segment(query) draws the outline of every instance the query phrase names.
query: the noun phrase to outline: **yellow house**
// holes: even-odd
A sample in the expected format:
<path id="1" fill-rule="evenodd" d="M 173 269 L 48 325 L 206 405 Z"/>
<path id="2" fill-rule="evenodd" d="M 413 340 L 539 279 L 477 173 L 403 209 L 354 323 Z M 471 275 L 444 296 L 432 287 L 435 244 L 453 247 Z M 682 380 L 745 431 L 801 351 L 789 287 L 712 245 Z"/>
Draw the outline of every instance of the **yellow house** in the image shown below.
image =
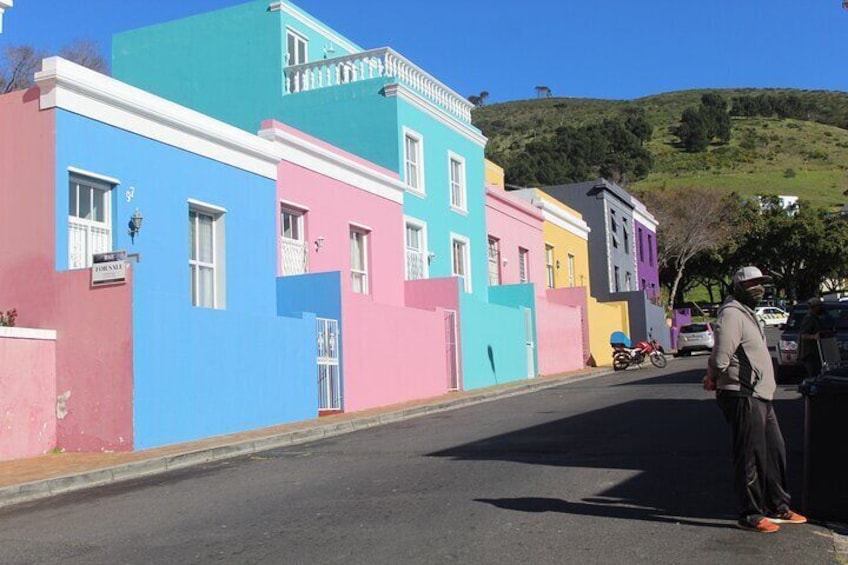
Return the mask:
<path id="1" fill-rule="evenodd" d="M 486 158 L 484 162 L 485 186 L 496 186 L 502 189 L 505 189 L 505 180 L 504 169 Z"/>
<path id="2" fill-rule="evenodd" d="M 581 214 L 538 189 L 530 188 L 512 192 L 530 202 L 542 211 L 544 219 L 543 229 L 547 282 L 548 288 L 582 288 L 586 296 L 586 327 L 588 331 L 588 345 L 591 363 L 598 366 L 612 364 L 612 350 L 609 344 L 610 334 L 615 331 L 629 332 L 628 304 L 624 301 L 600 303 L 589 294 L 590 280 L 588 245 L 589 227 L 583 219 Z"/>

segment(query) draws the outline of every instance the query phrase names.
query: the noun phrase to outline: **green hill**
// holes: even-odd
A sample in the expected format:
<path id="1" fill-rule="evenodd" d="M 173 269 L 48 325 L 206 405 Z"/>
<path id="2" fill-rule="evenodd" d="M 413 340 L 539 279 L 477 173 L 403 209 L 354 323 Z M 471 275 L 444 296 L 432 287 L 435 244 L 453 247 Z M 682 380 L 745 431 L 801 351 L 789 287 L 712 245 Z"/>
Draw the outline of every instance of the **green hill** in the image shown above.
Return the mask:
<path id="1" fill-rule="evenodd" d="M 473 121 L 489 139 L 487 156 L 506 167 L 508 179 L 510 163 L 523 152 L 528 143 L 553 139 L 558 128 L 566 126 L 579 127 L 618 117 L 626 108 L 641 108 L 654 128 L 653 137 L 646 145 L 655 160 L 651 174 L 627 187 L 637 192 L 652 190 L 662 186 L 699 185 L 746 194 L 772 194 L 795 195 L 816 205 L 840 206 L 848 200 L 842 193 L 848 188 L 848 93 L 842 92 L 781 89 L 725 89 L 721 90 L 696 90 L 668 93 L 627 101 L 563 98 L 551 98 L 502 103 L 478 108 L 473 111 Z M 726 99 L 730 108 L 734 97 L 790 94 L 803 100 L 808 109 L 805 120 L 733 117 L 731 140 L 727 145 L 712 145 L 704 153 L 688 153 L 679 147 L 672 131 L 686 108 L 698 106 L 702 95 L 713 91 Z"/>

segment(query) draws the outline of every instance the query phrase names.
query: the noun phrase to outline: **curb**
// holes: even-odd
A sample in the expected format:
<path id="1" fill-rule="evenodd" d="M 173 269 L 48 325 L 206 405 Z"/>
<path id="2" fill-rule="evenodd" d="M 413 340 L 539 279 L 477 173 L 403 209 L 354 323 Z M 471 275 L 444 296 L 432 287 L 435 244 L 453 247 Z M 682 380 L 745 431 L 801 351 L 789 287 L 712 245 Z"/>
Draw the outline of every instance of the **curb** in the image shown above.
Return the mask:
<path id="1" fill-rule="evenodd" d="M 430 404 L 337 422 L 322 424 L 256 439 L 237 441 L 227 445 L 213 447 L 167 456 L 162 456 L 69 475 L 0 488 L 0 509 L 11 506 L 96 487 L 152 476 L 208 463 L 226 460 L 287 446 L 304 444 L 361 430 L 492 401 L 531 393 L 614 373 L 612 369 L 603 368 L 551 379 L 536 378 L 518 386 L 512 383 L 499 390 L 491 390 L 456 399 L 440 401 Z"/>

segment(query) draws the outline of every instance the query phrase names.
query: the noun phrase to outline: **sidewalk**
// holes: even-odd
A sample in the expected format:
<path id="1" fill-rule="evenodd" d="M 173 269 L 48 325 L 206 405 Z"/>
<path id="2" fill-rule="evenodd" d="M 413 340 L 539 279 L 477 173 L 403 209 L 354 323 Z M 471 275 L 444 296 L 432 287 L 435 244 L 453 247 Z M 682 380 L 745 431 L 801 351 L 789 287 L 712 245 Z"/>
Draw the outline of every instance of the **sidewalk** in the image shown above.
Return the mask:
<path id="1" fill-rule="evenodd" d="M 612 368 L 588 368 L 553 376 L 526 380 L 468 392 L 455 392 L 438 397 L 354 413 L 334 415 L 307 421 L 209 438 L 202 440 L 140 451 L 116 453 L 60 453 L 19 460 L 0 462 L 0 508 L 80 490 L 153 475 L 204 463 L 242 456 L 286 446 L 305 443 L 390 423 L 562 385 L 569 382 L 613 373 Z"/>

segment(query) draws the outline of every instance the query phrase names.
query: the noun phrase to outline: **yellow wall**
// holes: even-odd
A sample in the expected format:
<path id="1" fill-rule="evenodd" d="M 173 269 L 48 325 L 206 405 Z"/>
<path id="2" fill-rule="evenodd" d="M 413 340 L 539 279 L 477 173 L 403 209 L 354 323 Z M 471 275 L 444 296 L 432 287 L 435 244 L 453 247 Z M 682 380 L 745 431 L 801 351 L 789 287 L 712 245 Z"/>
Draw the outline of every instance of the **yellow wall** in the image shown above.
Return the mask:
<path id="1" fill-rule="evenodd" d="M 505 188 L 504 169 L 487 159 L 484 160 L 485 168 L 485 184 L 488 186 L 497 186 L 503 189 Z"/>
<path id="2" fill-rule="evenodd" d="M 614 302 L 600 303 L 589 295 L 588 300 L 587 311 L 589 331 L 589 346 L 592 357 L 598 366 L 612 365 L 612 350 L 609 344 L 609 335 L 615 331 L 623 331 L 629 333 L 628 307 L 626 302 Z M 554 259 L 559 262 L 559 268 L 555 270 L 555 288 L 569 287 L 568 254 L 574 255 L 575 268 L 574 285 L 590 288 L 588 241 L 549 221 L 545 221 L 543 227 L 545 243 L 554 247 Z M 547 206 L 556 207 L 564 212 L 582 220 L 582 215 L 573 209 L 552 198 L 540 190 L 536 190 L 536 197 L 544 200 Z"/>

